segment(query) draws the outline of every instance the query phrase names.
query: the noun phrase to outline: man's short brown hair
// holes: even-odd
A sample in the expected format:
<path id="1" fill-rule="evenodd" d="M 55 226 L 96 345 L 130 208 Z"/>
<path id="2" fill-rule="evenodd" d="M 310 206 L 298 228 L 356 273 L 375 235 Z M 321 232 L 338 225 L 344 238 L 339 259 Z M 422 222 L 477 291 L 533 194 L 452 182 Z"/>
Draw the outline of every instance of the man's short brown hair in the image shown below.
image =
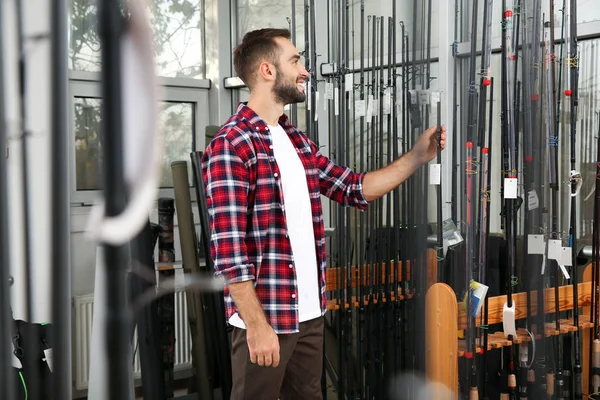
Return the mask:
<path id="1" fill-rule="evenodd" d="M 234 50 L 233 56 L 234 60 L 234 67 L 238 77 L 242 79 L 249 88 L 254 85 L 256 79 L 254 72 L 260 62 L 265 60 L 276 65 L 278 64 L 279 49 L 278 45 L 274 39 L 280 37 L 290 39 L 291 35 L 289 29 L 264 28 L 246 33 L 241 43 Z"/>

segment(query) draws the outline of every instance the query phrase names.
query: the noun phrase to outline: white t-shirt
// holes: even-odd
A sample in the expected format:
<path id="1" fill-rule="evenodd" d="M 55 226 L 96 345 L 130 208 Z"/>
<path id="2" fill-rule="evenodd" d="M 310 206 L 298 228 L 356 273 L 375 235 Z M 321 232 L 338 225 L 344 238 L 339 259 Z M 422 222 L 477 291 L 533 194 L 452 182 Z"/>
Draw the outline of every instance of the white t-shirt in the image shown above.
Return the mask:
<path id="1" fill-rule="evenodd" d="M 269 126 L 272 136 L 274 156 L 280 171 L 284 200 L 284 211 L 294 259 L 294 268 L 297 280 L 299 315 L 299 321 L 304 322 L 321 316 L 321 311 L 319 281 L 319 273 L 316 254 L 314 232 L 311 207 L 305 170 L 292 142 L 282 127 L 278 126 Z M 230 325 L 245 329 L 245 325 L 236 312 L 229 320 Z"/>

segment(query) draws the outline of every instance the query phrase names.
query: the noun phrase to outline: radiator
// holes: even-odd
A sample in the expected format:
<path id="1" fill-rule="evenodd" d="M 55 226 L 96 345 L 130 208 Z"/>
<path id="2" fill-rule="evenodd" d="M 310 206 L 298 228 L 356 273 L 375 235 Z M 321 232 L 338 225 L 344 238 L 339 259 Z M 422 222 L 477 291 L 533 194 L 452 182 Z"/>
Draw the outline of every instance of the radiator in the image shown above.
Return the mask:
<path id="1" fill-rule="evenodd" d="M 93 313 L 93 309 L 94 295 L 83 295 L 74 298 L 74 322 L 75 326 L 74 339 L 75 343 L 74 352 L 73 372 L 75 388 L 78 390 L 86 390 L 88 387 L 88 383 Z M 191 353 L 191 339 L 187 315 L 187 309 L 186 296 L 184 291 L 177 291 L 175 294 L 175 350 L 174 354 L 175 362 L 174 371 L 184 370 L 190 368 L 192 364 Z M 140 358 L 137 343 L 137 328 L 134 334 L 134 343 L 135 356 L 133 368 L 133 376 L 136 380 L 141 377 L 141 369 Z"/>

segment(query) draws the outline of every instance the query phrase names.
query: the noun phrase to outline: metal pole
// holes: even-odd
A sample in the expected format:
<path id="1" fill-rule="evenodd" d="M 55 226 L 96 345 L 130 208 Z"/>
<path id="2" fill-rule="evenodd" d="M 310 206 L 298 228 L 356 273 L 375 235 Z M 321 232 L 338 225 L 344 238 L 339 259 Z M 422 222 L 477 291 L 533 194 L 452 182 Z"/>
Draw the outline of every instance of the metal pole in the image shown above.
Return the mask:
<path id="1" fill-rule="evenodd" d="M 68 151 L 69 144 L 67 114 L 68 97 L 67 92 L 68 79 L 67 74 L 67 43 L 68 16 L 66 0 L 53 0 L 51 8 L 52 100 L 51 110 L 52 122 L 51 158 L 52 162 L 52 192 L 51 196 L 52 226 L 51 264 L 52 272 L 52 321 L 55 327 L 53 359 L 53 399 L 68 399 L 72 398 L 71 315 L 70 239 L 70 225 Z"/>
<path id="2" fill-rule="evenodd" d="M 99 3 L 99 17 L 102 54 L 102 91 L 104 102 L 103 112 L 104 180 L 106 217 L 118 216 L 126 206 L 126 187 L 124 179 L 124 150 L 123 135 L 121 57 L 120 41 L 124 26 L 124 22 L 121 12 L 121 2 L 117 0 L 106 0 Z M 127 282 L 128 246 L 124 245 L 119 246 L 104 244 L 105 258 L 105 268 L 107 287 L 106 300 L 107 304 L 105 350 L 107 358 L 107 394 L 110 399 L 127 399 L 131 397 L 129 390 L 132 380 L 132 374 L 129 354 L 131 350 L 129 344 L 130 314 L 127 302 Z"/>

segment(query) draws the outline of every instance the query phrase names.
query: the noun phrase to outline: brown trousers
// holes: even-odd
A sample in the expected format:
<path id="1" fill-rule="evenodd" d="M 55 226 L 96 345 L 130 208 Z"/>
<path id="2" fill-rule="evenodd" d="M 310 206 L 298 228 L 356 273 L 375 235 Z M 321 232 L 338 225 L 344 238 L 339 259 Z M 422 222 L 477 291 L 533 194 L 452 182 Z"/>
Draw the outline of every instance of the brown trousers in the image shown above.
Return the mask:
<path id="1" fill-rule="evenodd" d="M 320 318 L 300 323 L 300 332 L 294 334 L 278 335 L 280 348 L 280 364 L 277 368 L 262 366 L 252 363 L 250 359 L 245 330 L 234 327 L 232 334 L 232 373 L 233 383 L 231 400 L 293 400 L 297 399 L 308 400 L 322 400 L 321 383 L 323 348 L 323 341 L 324 319 Z"/>

